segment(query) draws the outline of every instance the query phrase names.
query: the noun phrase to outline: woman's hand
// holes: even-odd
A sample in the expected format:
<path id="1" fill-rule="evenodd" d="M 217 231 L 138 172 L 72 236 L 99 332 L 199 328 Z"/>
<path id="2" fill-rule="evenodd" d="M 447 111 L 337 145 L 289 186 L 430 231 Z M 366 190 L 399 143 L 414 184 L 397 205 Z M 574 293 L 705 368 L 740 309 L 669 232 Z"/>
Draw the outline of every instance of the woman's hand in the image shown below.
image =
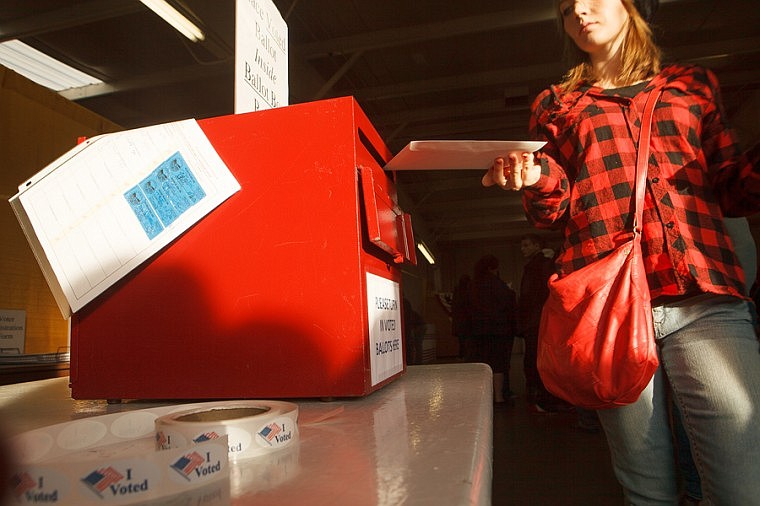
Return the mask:
<path id="1" fill-rule="evenodd" d="M 510 152 L 506 158 L 496 158 L 493 165 L 482 178 L 482 184 L 487 187 L 497 185 L 506 190 L 520 191 L 523 187 L 533 185 L 539 180 L 541 171 L 541 165 L 535 162 L 533 153 Z"/>

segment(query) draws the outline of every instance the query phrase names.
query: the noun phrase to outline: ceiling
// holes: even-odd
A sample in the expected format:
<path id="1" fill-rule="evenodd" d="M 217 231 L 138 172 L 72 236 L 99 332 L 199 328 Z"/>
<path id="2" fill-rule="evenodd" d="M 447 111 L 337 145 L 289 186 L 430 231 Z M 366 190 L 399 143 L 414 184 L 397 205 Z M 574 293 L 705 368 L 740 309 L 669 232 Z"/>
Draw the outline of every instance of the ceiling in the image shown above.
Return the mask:
<path id="1" fill-rule="evenodd" d="M 563 74 L 558 33 L 551 0 L 273 0 L 289 27 L 290 104 L 353 94 L 393 152 L 397 152 L 411 140 L 428 139 L 523 140 L 531 98 Z M 103 80 L 105 84 L 62 92 L 64 96 L 125 127 L 131 128 L 192 117 L 197 119 L 233 113 L 234 0 L 172 0 L 198 20 L 208 35 L 204 43 L 190 43 L 137 0 L 3 0 L 0 4 L 0 41 L 17 38 Z M 654 30 L 668 60 L 696 62 L 714 69 L 721 80 L 726 107 L 731 116 L 745 116 L 748 107 L 757 125 L 760 89 L 760 11 L 757 0 L 661 0 Z M 403 208 L 412 214 L 417 231 L 432 245 L 464 247 L 470 244 L 509 241 L 530 229 L 522 212 L 518 194 L 480 186 L 480 171 L 417 171 L 397 174 Z"/>

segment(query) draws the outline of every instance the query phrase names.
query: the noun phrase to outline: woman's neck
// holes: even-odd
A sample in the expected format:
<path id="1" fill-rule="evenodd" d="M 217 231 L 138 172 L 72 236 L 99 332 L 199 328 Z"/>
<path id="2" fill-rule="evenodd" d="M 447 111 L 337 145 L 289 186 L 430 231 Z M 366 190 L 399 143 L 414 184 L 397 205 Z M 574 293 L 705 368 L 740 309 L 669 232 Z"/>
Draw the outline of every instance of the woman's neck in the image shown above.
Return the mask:
<path id="1" fill-rule="evenodd" d="M 620 76 L 621 62 L 616 53 L 609 58 L 602 59 L 600 58 L 592 59 L 591 63 L 595 78 L 594 85 L 604 89 L 613 88 L 620 85 L 619 76 Z"/>
<path id="2" fill-rule="evenodd" d="M 605 89 L 614 88 L 620 86 L 619 76 L 622 65 L 622 56 L 624 36 L 624 30 L 621 30 L 617 37 L 606 46 L 593 53 L 589 54 L 591 64 L 595 78 L 594 85 Z"/>

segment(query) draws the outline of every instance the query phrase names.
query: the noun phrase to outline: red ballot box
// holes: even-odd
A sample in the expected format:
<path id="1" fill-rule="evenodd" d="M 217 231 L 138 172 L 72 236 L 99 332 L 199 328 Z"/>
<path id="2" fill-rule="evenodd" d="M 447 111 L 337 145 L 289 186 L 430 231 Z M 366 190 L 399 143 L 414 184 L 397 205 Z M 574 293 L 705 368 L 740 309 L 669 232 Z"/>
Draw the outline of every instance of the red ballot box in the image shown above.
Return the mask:
<path id="1" fill-rule="evenodd" d="M 416 262 L 410 218 L 397 205 L 395 183 L 382 168 L 392 155 L 353 98 L 341 98 L 198 121 L 202 129 L 242 188 L 165 248 L 72 316 L 71 355 L 71 386 L 74 399 L 171 399 L 332 397 L 368 395 L 399 376 L 405 371 L 401 317 L 401 262 Z"/>

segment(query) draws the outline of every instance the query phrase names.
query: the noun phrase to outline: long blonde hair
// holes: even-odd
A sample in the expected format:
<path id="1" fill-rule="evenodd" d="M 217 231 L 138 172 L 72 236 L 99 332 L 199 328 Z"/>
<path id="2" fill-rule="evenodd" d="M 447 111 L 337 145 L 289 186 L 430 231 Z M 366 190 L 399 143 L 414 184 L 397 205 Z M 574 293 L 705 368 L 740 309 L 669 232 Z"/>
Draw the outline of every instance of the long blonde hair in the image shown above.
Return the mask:
<path id="1" fill-rule="evenodd" d="M 661 65 L 661 51 L 654 41 L 652 31 L 631 0 L 621 0 L 629 16 L 628 28 L 623 42 L 621 71 L 615 84 L 620 87 L 626 86 L 652 77 L 660 71 Z M 558 6 L 562 0 L 556 0 L 559 27 L 563 37 L 565 56 L 571 67 L 562 80 L 559 86 L 565 92 L 573 91 L 584 82 L 593 83 L 596 79 L 588 54 L 580 50 L 574 42 L 565 32 L 563 26 L 564 20 Z"/>

